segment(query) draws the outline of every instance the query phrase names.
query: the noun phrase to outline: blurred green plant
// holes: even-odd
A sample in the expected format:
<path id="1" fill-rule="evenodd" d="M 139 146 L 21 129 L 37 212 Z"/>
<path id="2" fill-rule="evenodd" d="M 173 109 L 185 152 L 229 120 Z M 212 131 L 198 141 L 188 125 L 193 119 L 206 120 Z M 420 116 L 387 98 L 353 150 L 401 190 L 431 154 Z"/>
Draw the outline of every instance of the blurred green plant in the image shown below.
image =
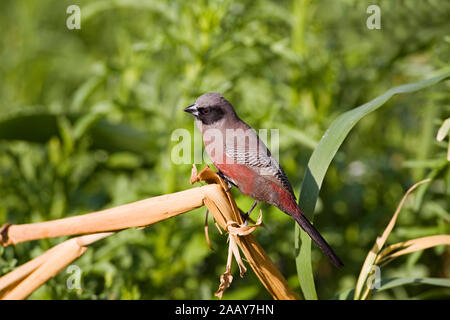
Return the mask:
<path id="1" fill-rule="evenodd" d="M 309 157 L 333 119 L 398 85 L 418 81 L 438 70 L 450 67 L 449 3 L 437 0 L 415 1 L 313 1 L 225 0 L 189 2 L 183 1 L 107 1 L 3 0 L 0 7 L 0 222 L 27 223 L 87 212 L 188 188 L 191 164 L 178 165 L 169 161 L 172 148 L 171 133 L 178 128 L 195 129 L 191 119 L 181 111 L 203 92 L 220 91 L 235 105 L 240 116 L 255 128 L 280 128 L 280 162 L 294 186 L 300 186 Z M 385 107 L 364 117 L 343 142 L 328 169 L 314 210 L 316 226 L 345 262 L 345 270 L 334 270 L 315 248 L 310 257 L 317 290 L 324 299 L 354 287 L 363 261 L 406 188 L 427 177 L 434 181 L 418 188 L 414 195 L 414 204 L 405 206 L 388 241 L 397 241 L 449 233 L 450 168 L 446 159 L 448 136 L 437 142 L 435 136 L 450 112 L 448 81 L 412 94 L 400 95 L 386 102 Z M 210 251 L 204 240 L 202 214 L 186 214 L 143 231 L 127 230 L 96 245 L 75 263 L 82 269 L 81 290 L 67 290 L 64 271 L 37 291 L 30 298 L 53 299 L 158 299 L 210 299 L 217 287 L 217 277 L 223 270 L 226 248 L 224 236 L 210 232 L 215 251 Z M 387 290 L 379 291 L 372 298 L 450 298 L 450 291 L 429 285 L 389 287 L 389 278 L 449 278 L 449 248 L 438 247 L 394 260 L 383 273 Z M 293 289 L 300 290 L 293 246 L 294 222 L 274 208 L 263 205 L 265 229 L 257 232 L 255 237 L 277 263 Z M 61 240 L 57 239 L 26 243 L 0 251 L 0 274 L 35 257 Z M 270 298 L 250 272 L 227 291 L 225 299 L 261 299 Z M 81 30 L 66 29 L 66 7 L 77 3 L 81 9 Z M 378 4 L 381 9 L 381 30 L 366 29 L 367 5 Z M 251 200 L 232 190 L 240 207 L 250 207 Z"/>
<path id="2" fill-rule="evenodd" d="M 373 247 L 370 251 L 365 260 L 354 291 L 354 299 L 367 299 L 374 287 L 376 279 L 371 279 L 372 276 L 376 276 L 375 266 L 389 263 L 389 262 L 401 255 L 441 245 L 450 245 L 450 235 L 439 235 L 410 240 L 383 248 L 388 237 L 394 227 L 399 214 L 408 195 L 418 186 L 431 181 L 431 179 L 426 179 L 417 183 L 410 188 L 400 202 L 394 215 L 382 235 L 383 236 L 377 238 Z M 450 282 L 448 279 L 424 278 L 397 278 L 390 279 L 388 288 L 413 283 L 424 283 L 450 287 Z M 378 279 L 380 287 L 376 290 L 381 290 L 381 279 Z"/>
<path id="3" fill-rule="evenodd" d="M 450 77 L 450 71 L 434 78 L 415 83 L 402 85 L 391 89 L 382 95 L 363 105 L 355 109 L 348 111 L 336 119 L 326 131 L 318 145 L 315 149 L 308 163 L 308 167 L 303 180 L 299 203 L 305 215 L 311 220 L 313 220 L 314 208 L 318 197 L 319 191 L 327 170 L 332 160 L 346 137 L 357 122 L 370 113 L 378 109 L 395 94 L 408 93 L 422 89 L 435 84 Z M 314 285 L 311 263 L 311 239 L 307 234 L 296 225 L 296 247 L 299 251 L 296 258 L 297 267 L 300 284 L 305 298 L 310 299 L 317 299 L 317 294 Z"/>

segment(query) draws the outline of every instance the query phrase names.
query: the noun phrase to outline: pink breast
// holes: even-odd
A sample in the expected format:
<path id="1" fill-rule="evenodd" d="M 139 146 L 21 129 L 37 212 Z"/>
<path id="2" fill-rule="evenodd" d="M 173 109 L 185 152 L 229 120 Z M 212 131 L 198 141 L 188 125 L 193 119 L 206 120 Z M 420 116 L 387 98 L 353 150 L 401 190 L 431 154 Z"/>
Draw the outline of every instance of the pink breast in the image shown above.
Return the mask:
<path id="1" fill-rule="evenodd" d="M 255 177 L 255 172 L 246 166 L 241 164 L 233 163 L 233 160 L 229 158 L 224 155 L 221 159 L 216 159 L 212 160 L 216 168 L 224 174 L 233 180 L 237 185 L 242 193 L 246 194 L 250 194 L 253 190 Z"/>

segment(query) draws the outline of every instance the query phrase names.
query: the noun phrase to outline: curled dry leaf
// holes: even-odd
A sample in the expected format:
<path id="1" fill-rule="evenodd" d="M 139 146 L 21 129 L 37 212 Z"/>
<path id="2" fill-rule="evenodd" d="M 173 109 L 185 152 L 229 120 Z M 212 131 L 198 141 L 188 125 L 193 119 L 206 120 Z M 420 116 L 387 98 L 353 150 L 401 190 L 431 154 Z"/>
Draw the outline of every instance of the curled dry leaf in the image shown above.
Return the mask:
<path id="1" fill-rule="evenodd" d="M 208 214 L 209 212 L 207 208 L 205 216 L 205 223 L 204 228 L 205 236 L 208 247 L 212 250 L 214 250 L 214 249 L 211 244 L 209 236 L 208 221 Z"/>
<path id="2" fill-rule="evenodd" d="M 364 286 L 373 269 L 373 266 L 383 262 L 387 262 L 400 255 L 427 248 L 432 246 L 439 242 L 439 244 L 444 244 L 444 241 L 448 241 L 448 238 L 442 239 L 447 236 L 438 236 L 428 237 L 421 239 L 417 239 L 411 240 L 387 247 L 388 248 L 383 249 L 388 237 L 393 230 L 399 214 L 409 194 L 413 191 L 420 185 L 431 181 L 431 179 L 425 179 L 418 182 L 409 188 L 399 203 L 393 216 L 384 231 L 381 237 L 377 237 L 375 243 L 365 260 L 356 284 L 355 290 L 354 299 L 366 299 L 370 291 L 369 286 Z M 407 247 L 407 248 L 391 254 L 390 253 L 395 250 Z"/>
<path id="3" fill-rule="evenodd" d="M 240 277 L 242 278 L 247 270 L 241 258 L 238 246 L 237 245 L 237 241 L 236 236 L 230 234 L 229 237 L 229 247 L 234 256 L 239 268 L 240 273 Z"/>
<path id="4" fill-rule="evenodd" d="M 219 287 L 215 295 L 216 296 L 220 299 L 221 299 L 225 290 L 229 288 L 232 282 L 233 278 L 232 274 L 231 273 L 231 268 L 233 252 L 232 246 L 230 245 L 229 247 L 227 261 L 226 270 L 220 277 L 220 282 Z M 230 236 L 229 241 L 234 241 L 230 239 L 232 237 Z"/>
<path id="5" fill-rule="evenodd" d="M 244 224 L 238 225 L 238 223 L 234 221 L 228 221 L 227 224 L 227 228 L 226 228 L 229 233 L 233 235 L 243 236 L 248 235 L 255 231 L 257 227 L 261 226 L 262 224 L 262 212 L 261 210 L 258 219 L 255 223 L 255 224 L 250 226 Z"/>
<path id="6" fill-rule="evenodd" d="M 382 250 L 378 256 L 375 264 L 385 263 L 389 262 L 393 259 L 402 255 L 429 248 L 441 245 L 450 245 L 450 235 L 436 235 L 432 236 L 424 237 L 406 241 L 391 245 Z"/>
<path id="7" fill-rule="evenodd" d="M 220 283 L 219 287 L 217 291 L 214 295 L 216 296 L 220 299 L 222 299 L 223 294 L 227 288 L 229 288 L 233 279 L 233 276 L 231 275 L 231 271 L 226 271 L 225 273 L 220 276 Z"/>

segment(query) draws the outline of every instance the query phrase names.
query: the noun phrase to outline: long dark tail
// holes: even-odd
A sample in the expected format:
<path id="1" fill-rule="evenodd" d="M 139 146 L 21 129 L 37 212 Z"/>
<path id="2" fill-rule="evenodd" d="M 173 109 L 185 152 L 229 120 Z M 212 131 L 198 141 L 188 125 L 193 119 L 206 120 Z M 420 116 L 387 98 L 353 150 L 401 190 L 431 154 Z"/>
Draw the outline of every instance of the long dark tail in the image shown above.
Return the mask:
<path id="1" fill-rule="evenodd" d="M 335 253 L 318 231 L 316 230 L 306 217 L 302 214 L 292 214 L 291 216 L 295 219 L 300 226 L 311 238 L 325 254 L 336 267 L 343 267 L 343 264 Z"/>

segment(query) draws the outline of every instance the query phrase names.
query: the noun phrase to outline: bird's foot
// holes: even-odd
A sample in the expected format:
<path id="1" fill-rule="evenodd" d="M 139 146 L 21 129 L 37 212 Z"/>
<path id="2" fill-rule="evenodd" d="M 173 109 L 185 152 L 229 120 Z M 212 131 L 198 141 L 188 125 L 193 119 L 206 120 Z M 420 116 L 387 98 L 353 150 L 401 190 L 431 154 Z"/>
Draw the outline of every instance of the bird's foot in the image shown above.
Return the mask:
<path id="1" fill-rule="evenodd" d="M 248 219 L 250 214 L 258 203 L 258 201 L 255 201 L 248 212 L 244 213 L 240 212 L 240 213 L 245 225 L 249 224 L 248 223 Z"/>
<path id="2" fill-rule="evenodd" d="M 222 172 L 218 171 L 217 174 L 218 175 L 227 183 L 227 190 L 226 188 L 225 192 L 229 192 L 233 186 L 232 182 L 225 176 Z"/>
<path id="3" fill-rule="evenodd" d="M 241 217 L 243 221 L 243 225 L 248 226 L 249 218 L 249 212 L 245 213 L 240 212 Z"/>
<path id="4" fill-rule="evenodd" d="M 245 223 L 249 217 L 249 212 L 245 213 L 240 212 L 241 218 L 242 218 Z"/>
<path id="5" fill-rule="evenodd" d="M 227 189 L 224 191 L 228 193 L 228 191 L 229 193 L 232 187 L 232 184 L 231 183 L 227 181 Z"/>

